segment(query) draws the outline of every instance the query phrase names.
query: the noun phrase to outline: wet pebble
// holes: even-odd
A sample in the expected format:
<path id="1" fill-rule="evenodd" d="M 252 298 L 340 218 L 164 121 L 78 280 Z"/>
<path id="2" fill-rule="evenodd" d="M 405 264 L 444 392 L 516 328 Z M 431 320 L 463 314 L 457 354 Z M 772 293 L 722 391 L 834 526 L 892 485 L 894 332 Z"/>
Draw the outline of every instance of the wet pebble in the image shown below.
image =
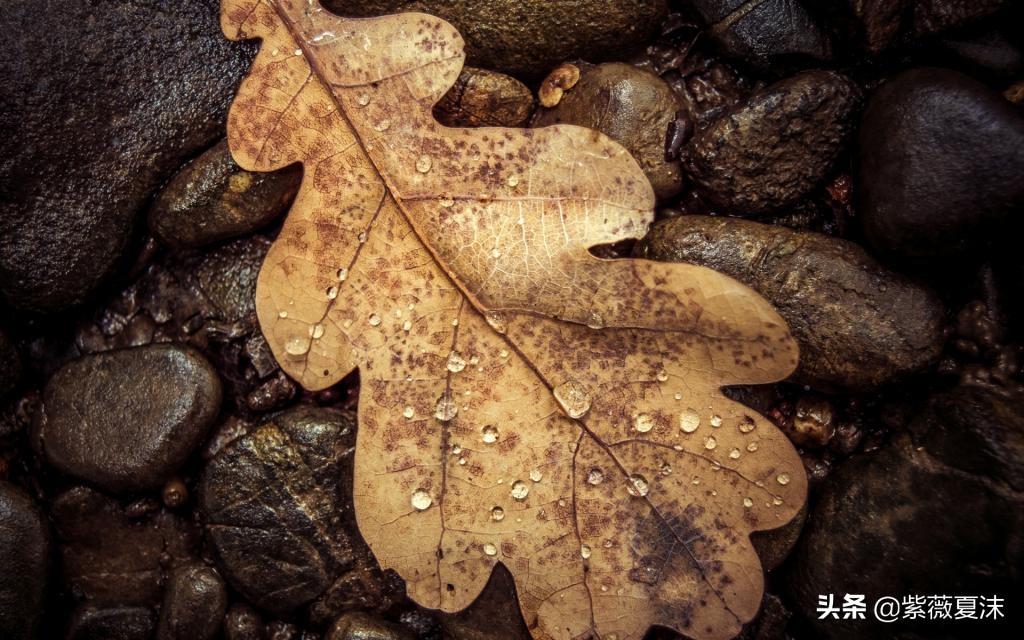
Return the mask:
<path id="1" fill-rule="evenodd" d="M 794 379 L 822 390 L 873 388 L 928 366 L 938 359 L 944 342 L 944 308 L 935 294 L 925 287 L 876 263 L 861 247 L 850 242 L 810 232 L 796 231 L 739 219 L 702 216 L 681 216 L 657 222 L 636 248 L 637 256 L 661 260 L 689 262 L 720 271 L 751 287 L 772 302 L 789 325 L 800 346 L 800 364 Z"/>
<path id="2" fill-rule="evenodd" d="M 237 84 L 248 68 L 255 45 L 227 42 L 218 26 L 218 3 L 211 0 L 183 0 L 170 12 L 163 4 L 136 0 L 122 3 L 70 3 L 59 11 L 30 0 L 4 2 L 4 32 L 9 45 L 0 54 L 6 85 L 3 122 L 6 134 L 0 138 L 0 182 L 19 185 L 0 199 L 0 290 L 14 307 L 42 311 L 63 309 L 82 301 L 117 265 L 128 247 L 135 222 L 155 190 L 182 164 L 222 136 L 227 110 Z"/>
<path id="3" fill-rule="evenodd" d="M 530 126 L 539 127 L 561 123 L 578 125 L 599 130 L 624 146 L 638 162 L 650 181 L 658 197 L 666 198 L 678 193 L 682 186 L 682 173 L 678 162 L 665 160 L 666 133 L 682 104 L 666 83 L 653 73 L 622 63 L 607 63 L 598 65 L 579 63 L 579 79 L 560 96 L 553 108 L 539 108 Z"/>
<path id="4" fill-rule="evenodd" d="M 667 12 L 666 0 L 548 0 L 544 2 L 523 2 L 519 0 L 325 0 L 326 6 L 344 15 L 378 15 L 403 11 L 424 11 L 441 17 L 452 23 L 465 39 L 469 64 L 506 73 L 525 79 L 535 79 L 562 61 L 579 58 L 597 61 L 621 57 L 642 46 L 658 29 Z"/>
<path id="5" fill-rule="evenodd" d="M 166 481 L 196 448 L 202 443 L 218 415 L 221 398 L 221 384 L 216 373 L 203 356 L 190 349 L 172 345 L 153 345 L 145 347 L 107 352 L 84 357 L 69 363 L 50 378 L 43 394 L 44 404 L 34 428 L 34 439 L 52 466 L 105 489 L 116 492 L 156 488 Z"/>
<path id="6" fill-rule="evenodd" d="M 904 619 L 888 625 L 876 621 L 820 620 L 815 612 L 819 594 L 865 593 L 868 604 L 883 596 L 914 594 L 1003 594 L 1020 592 L 1024 521 L 1024 406 L 1020 397 L 1010 397 L 985 388 L 965 386 L 932 398 L 911 425 L 882 450 L 850 459 L 828 478 L 786 579 L 797 606 L 818 635 L 842 640 L 869 637 L 899 637 L 920 628 L 915 620 Z M 932 621 L 928 637 L 952 637 L 958 635 L 957 621 Z M 1009 625 L 990 624 L 985 633 L 993 637 L 1012 637 Z M 956 558 L 955 562 L 939 561 L 945 558 Z"/>
<path id="7" fill-rule="evenodd" d="M 495 566 L 484 589 L 475 601 L 463 611 L 451 614 L 440 614 L 441 622 L 445 635 L 453 640 L 489 640 L 495 637 L 499 624 L 502 640 L 531 640 L 531 636 L 523 619 L 517 601 L 514 579 L 506 567 L 500 564 Z"/>
<path id="8" fill-rule="evenodd" d="M 215 570 L 200 563 L 180 566 L 173 571 L 165 587 L 156 640 L 210 640 L 218 635 L 227 606 L 228 595 L 224 582 Z"/>
<path id="9" fill-rule="evenodd" d="M 342 501 L 349 503 L 351 448 L 354 444 L 354 416 L 334 410 L 300 407 L 285 413 L 226 445 L 208 464 L 200 487 L 200 502 L 208 533 L 224 576 L 233 587 L 257 605 L 274 612 L 286 612 L 310 602 L 350 576 L 349 571 L 359 564 L 357 550 L 341 517 L 346 508 Z"/>
<path id="10" fill-rule="evenodd" d="M 998 236 L 1024 203 L 1024 115 L 1001 96 L 966 75 L 943 69 L 924 68 L 907 71 L 889 80 L 871 96 L 861 124 L 859 136 L 859 192 L 866 235 L 875 247 L 885 252 L 912 257 L 948 256 L 962 253 Z"/>
<path id="11" fill-rule="evenodd" d="M 0 479 L 0 579 L 0 637 L 9 640 L 29 640 L 35 637 L 41 621 L 50 561 L 51 546 L 49 528 L 45 516 L 29 495 L 13 484 Z"/>
<path id="12" fill-rule="evenodd" d="M 151 608 L 144 607 L 124 607 L 114 606 L 106 608 L 98 608 L 91 606 L 82 606 L 72 614 L 65 638 L 69 640 L 151 640 L 155 627 L 155 615 Z"/>
<path id="13" fill-rule="evenodd" d="M 334 623 L 324 637 L 324 640 L 412 640 L 416 637 L 407 630 L 397 625 L 376 618 L 361 612 L 345 613 Z"/>
<path id="14" fill-rule="evenodd" d="M 164 572 L 184 563 L 191 562 L 198 546 L 199 532 L 183 519 L 159 509 L 135 515 L 120 502 L 86 487 L 75 487 L 61 494 L 53 501 L 50 512 L 61 557 L 64 580 L 78 601 L 98 609 L 126 607 L 156 607 L 161 601 Z"/>
<path id="15" fill-rule="evenodd" d="M 521 82 L 510 76 L 480 68 L 465 66 L 453 86 L 434 108 L 435 117 L 443 124 L 453 127 L 476 127 L 485 126 L 518 127 L 524 125 L 534 109 L 534 98 L 529 88 Z"/>
<path id="16" fill-rule="evenodd" d="M 302 176 L 301 168 L 296 166 L 269 173 L 257 173 L 243 170 L 233 161 L 226 140 L 222 140 L 179 171 L 159 195 L 149 213 L 149 225 L 155 236 L 174 248 L 198 247 L 247 234 L 266 226 L 282 214 L 295 196 Z"/>
<path id="17" fill-rule="evenodd" d="M 760 67 L 789 62 L 796 57 L 809 60 L 828 60 L 831 55 L 831 46 L 828 38 L 798 0 L 684 0 L 683 5 L 691 9 L 704 20 L 709 36 L 730 56 Z"/>
<path id="18" fill-rule="evenodd" d="M 224 617 L 223 628 L 225 640 L 264 640 L 265 636 L 263 622 L 259 614 L 251 607 L 243 603 L 233 603 Z"/>
<path id="19" fill-rule="evenodd" d="M 697 184 L 701 196 L 727 213 L 757 215 L 793 205 L 821 182 L 846 144 L 856 125 L 855 116 L 860 104 L 860 90 L 854 82 L 842 74 L 829 71 L 812 71 L 800 74 L 766 87 L 729 111 L 694 137 L 684 151 L 684 163 L 688 176 Z"/>

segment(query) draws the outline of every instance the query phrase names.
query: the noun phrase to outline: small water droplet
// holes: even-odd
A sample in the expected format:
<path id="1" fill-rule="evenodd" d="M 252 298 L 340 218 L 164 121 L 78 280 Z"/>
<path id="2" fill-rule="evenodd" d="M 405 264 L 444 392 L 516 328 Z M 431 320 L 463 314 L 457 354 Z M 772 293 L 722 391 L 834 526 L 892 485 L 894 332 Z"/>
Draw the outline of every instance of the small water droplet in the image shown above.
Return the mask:
<path id="1" fill-rule="evenodd" d="M 709 423 L 712 427 L 717 428 L 722 425 L 722 419 L 719 415 L 715 414 L 710 417 Z"/>
<path id="2" fill-rule="evenodd" d="M 348 275 L 348 268 L 340 268 L 337 272 L 337 276 L 339 281 L 343 282 L 347 279 Z"/>
<path id="3" fill-rule="evenodd" d="M 382 323 L 382 319 L 378 313 L 374 313 L 369 316 L 368 321 L 369 325 L 374 326 L 374 327 L 378 326 Z"/>
<path id="4" fill-rule="evenodd" d="M 449 208 L 453 206 L 455 201 L 451 198 L 444 198 L 439 201 L 440 206 L 445 208 Z"/>
<path id="5" fill-rule="evenodd" d="M 682 394 L 680 393 L 675 393 L 674 395 L 674 399 L 677 400 L 677 401 L 682 399 Z"/>
<path id="6" fill-rule="evenodd" d="M 364 92 L 357 95 L 356 100 L 357 104 L 361 106 L 365 106 L 369 104 L 370 100 L 370 95 Z"/>
<path id="7" fill-rule="evenodd" d="M 301 49 L 295 49 L 293 53 L 294 53 L 295 56 L 299 56 L 303 54 L 302 53 Z"/>
<path id="8" fill-rule="evenodd" d="M 529 487 L 523 480 L 516 480 L 512 485 L 511 492 L 511 496 L 515 499 L 520 501 L 525 500 L 529 492 Z"/>
<path id="9" fill-rule="evenodd" d="M 580 552 L 583 559 L 589 559 L 592 554 L 592 549 L 587 545 L 585 544 L 581 546 Z"/>
<path id="10" fill-rule="evenodd" d="M 499 357 L 504 359 L 509 357 L 509 351 L 505 349 L 502 349 L 499 353 Z"/>
<path id="11" fill-rule="evenodd" d="M 743 500 L 743 504 L 745 508 L 749 508 L 753 507 L 754 502 L 751 498 L 747 497 L 746 496 Z"/>
<path id="12" fill-rule="evenodd" d="M 415 413 L 413 406 L 406 406 L 403 411 L 403 416 L 408 419 L 414 418 Z"/>
<path id="13" fill-rule="evenodd" d="M 734 448 L 730 450 L 729 457 L 732 459 L 737 459 L 741 456 L 741 452 L 738 448 Z"/>
<path id="14" fill-rule="evenodd" d="M 536 483 L 541 481 L 543 478 L 542 472 L 538 469 L 534 469 L 530 472 L 529 476 L 532 481 Z"/>
<path id="15" fill-rule="evenodd" d="M 442 422 L 446 422 L 452 420 L 456 415 L 458 411 L 458 406 L 447 392 L 441 395 L 438 399 L 435 408 L 435 417 Z"/>
<path id="16" fill-rule="evenodd" d="M 700 422 L 700 418 L 696 411 L 692 409 L 687 409 L 680 413 L 680 429 L 686 433 L 693 433 L 699 426 Z"/>
<path id="17" fill-rule="evenodd" d="M 367 234 L 365 231 L 361 232 L 357 235 L 357 239 L 360 244 L 365 243 L 367 239 Z"/>
<path id="18" fill-rule="evenodd" d="M 416 170 L 420 173 L 427 173 L 431 170 L 432 166 L 432 158 L 428 155 L 421 155 L 417 160 L 415 164 Z"/>
<path id="19" fill-rule="evenodd" d="M 778 506 L 783 504 L 783 500 L 781 496 L 774 496 L 773 499 L 772 504 L 776 506 Z"/>
<path id="20" fill-rule="evenodd" d="M 467 460 L 465 458 L 461 458 L 457 461 L 460 466 L 464 466 L 467 464 Z"/>
<path id="21" fill-rule="evenodd" d="M 758 450 L 758 446 L 757 442 L 749 442 L 746 448 L 748 452 L 754 452 Z"/>
<path id="22" fill-rule="evenodd" d="M 484 553 L 488 556 L 495 556 L 497 553 L 497 547 L 493 544 L 487 543 L 483 545 L 483 549 Z"/>
<path id="23" fill-rule="evenodd" d="M 498 440 L 499 432 L 495 426 L 491 425 L 486 425 L 481 430 L 481 436 L 483 443 L 492 444 Z"/>
<path id="24" fill-rule="evenodd" d="M 651 431 L 655 424 L 654 419 L 649 414 L 641 413 L 634 418 L 634 427 L 637 432 L 643 433 L 647 433 Z"/>
<path id="25" fill-rule="evenodd" d="M 739 429 L 741 433 L 749 433 L 756 428 L 756 424 L 754 420 L 749 416 L 745 416 L 739 423 Z"/>
<path id="26" fill-rule="evenodd" d="M 326 291 L 326 296 L 328 300 L 334 300 L 337 298 L 339 290 L 337 286 L 330 286 Z"/>
<path id="27" fill-rule="evenodd" d="M 310 342 L 306 337 L 295 336 L 286 340 L 285 350 L 288 355 L 294 357 L 299 357 L 305 355 L 310 350 Z"/>
<path id="28" fill-rule="evenodd" d="M 520 180 L 518 176 L 514 174 L 509 175 L 506 181 L 509 187 L 516 187 L 519 183 Z"/>
<path id="29" fill-rule="evenodd" d="M 649 485 L 645 477 L 637 473 L 629 476 L 627 483 L 627 490 L 630 495 L 636 497 L 645 497 L 649 491 Z"/>
<path id="30" fill-rule="evenodd" d="M 458 373 L 464 370 L 466 366 L 466 360 L 456 351 L 451 351 L 447 359 L 446 368 L 453 373 Z"/>
<path id="31" fill-rule="evenodd" d="M 484 318 L 492 329 L 501 334 L 506 333 L 507 329 L 505 318 L 501 313 L 495 312 L 486 312 Z"/>
<path id="32" fill-rule="evenodd" d="M 587 478 L 587 482 L 591 485 L 596 486 L 602 483 L 604 479 L 604 475 L 601 469 L 595 468 L 589 471 Z"/>
<path id="33" fill-rule="evenodd" d="M 491 252 L 491 256 L 496 259 L 501 257 L 502 253 L 501 252 L 498 248 L 494 248 Z"/>
<path id="34" fill-rule="evenodd" d="M 385 131 L 391 126 L 390 120 L 386 119 L 382 119 L 374 125 L 374 129 L 379 132 Z"/>
<path id="35" fill-rule="evenodd" d="M 279 312 L 278 316 L 283 319 L 288 317 L 288 312 L 285 310 L 283 310 Z"/>
<path id="36" fill-rule="evenodd" d="M 451 454 L 456 456 L 461 454 L 462 452 L 462 448 L 460 444 L 455 443 L 451 447 Z"/>
<path id="37" fill-rule="evenodd" d="M 505 513 L 503 508 L 499 506 L 494 506 L 491 511 L 491 519 L 496 522 L 502 521 L 505 517 Z"/>
<path id="38" fill-rule="evenodd" d="M 668 380 L 669 376 L 668 372 L 663 369 L 658 371 L 656 375 L 656 379 L 660 382 L 664 382 Z"/>
<path id="39" fill-rule="evenodd" d="M 568 416 L 574 419 L 578 419 L 584 416 L 589 410 L 591 406 L 591 399 L 587 389 L 583 384 L 575 380 L 570 380 L 559 385 L 553 390 L 553 394 L 556 400 Z"/>
<path id="40" fill-rule="evenodd" d="M 705 440 L 704 445 L 706 450 L 711 450 L 715 449 L 717 445 L 717 441 L 714 436 L 708 436 Z"/>
<path id="41" fill-rule="evenodd" d="M 432 503 L 432 498 L 428 492 L 422 489 L 416 489 L 412 495 L 411 500 L 411 504 L 416 510 L 423 511 L 430 507 Z"/>
<path id="42" fill-rule="evenodd" d="M 603 316 L 595 311 L 591 311 L 588 315 L 586 323 L 587 327 L 592 329 L 599 330 L 605 328 L 605 322 Z"/>
<path id="43" fill-rule="evenodd" d="M 411 320 L 407 320 L 402 324 L 402 329 L 407 332 L 411 330 L 412 326 L 412 324 Z"/>
<path id="44" fill-rule="evenodd" d="M 786 473 L 781 473 L 776 478 L 777 482 L 781 485 L 787 485 L 790 481 L 790 476 Z"/>
<path id="45" fill-rule="evenodd" d="M 325 332 L 325 326 L 319 323 L 314 325 L 311 329 L 311 337 L 314 339 L 318 339 L 322 338 Z"/>

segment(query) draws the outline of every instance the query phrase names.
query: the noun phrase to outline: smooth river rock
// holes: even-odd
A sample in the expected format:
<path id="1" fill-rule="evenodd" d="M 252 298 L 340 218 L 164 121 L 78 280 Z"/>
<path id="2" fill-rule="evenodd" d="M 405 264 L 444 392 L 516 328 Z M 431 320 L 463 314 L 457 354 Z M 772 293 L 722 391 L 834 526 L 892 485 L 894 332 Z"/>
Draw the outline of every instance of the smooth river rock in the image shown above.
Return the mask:
<path id="1" fill-rule="evenodd" d="M 51 565 L 50 554 L 51 549 L 49 528 L 46 517 L 30 496 L 13 484 L 0 479 L 0 568 L 0 638 L 7 640 L 31 640 L 35 637 L 44 613 L 44 600 L 49 569 Z"/>

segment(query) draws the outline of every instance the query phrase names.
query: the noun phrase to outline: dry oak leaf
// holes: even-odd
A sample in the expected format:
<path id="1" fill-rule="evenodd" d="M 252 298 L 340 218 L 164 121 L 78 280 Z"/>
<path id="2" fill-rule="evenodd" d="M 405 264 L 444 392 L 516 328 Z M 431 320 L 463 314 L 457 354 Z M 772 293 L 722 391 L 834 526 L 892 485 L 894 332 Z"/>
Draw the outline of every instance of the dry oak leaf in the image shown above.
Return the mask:
<path id="1" fill-rule="evenodd" d="M 696 638 L 730 638 L 757 613 L 764 576 L 748 534 L 785 525 L 805 501 L 806 478 L 795 450 L 771 423 L 721 394 L 723 385 L 774 382 L 794 370 L 798 351 L 784 323 L 764 299 L 730 278 L 697 266 L 595 258 L 587 248 L 643 235 L 653 218 L 654 195 L 640 168 L 624 149 L 600 133 L 568 125 L 532 130 L 445 128 L 432 118 L 432 106 L 456 80 L 464 60 L 463 41 L 451 24 L 416 12 L 358 21 L 334 16 L 313 0 L 223 0 L 222 27 L 231 39 L 261 38 L 263 46 L 229 113 L 229 142 L 237 163 L 249 170 L 271 171 L 299 161 L 305 169 L 301 191 L 258 277 L 257 310 L 263 332 L 286 372 L 311 391 L 328 387 L 358 367 L 361 383 L 353 494 L 359 528 L 382 566 L 396 570 L 407 582 L 409 596 L 423 606 L 453 612 L 467 607 L 481 592 L 496 562 L 506 565 L 515 578 L 520 606 L 535 638 L 639 639 L 653 623 Z"/>

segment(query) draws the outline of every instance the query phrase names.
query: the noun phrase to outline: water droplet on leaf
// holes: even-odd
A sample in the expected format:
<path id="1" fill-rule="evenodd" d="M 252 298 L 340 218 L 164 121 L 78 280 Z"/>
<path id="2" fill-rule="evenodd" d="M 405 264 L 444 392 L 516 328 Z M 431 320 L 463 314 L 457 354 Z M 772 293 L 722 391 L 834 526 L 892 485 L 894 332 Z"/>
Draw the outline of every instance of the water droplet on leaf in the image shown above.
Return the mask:
<path id="1" fill-rule="evenodd" d="M 575 380 L 570 380 L 559 385 L 553 390 L 553 394 L 556 400 L 568 416 L 574 419 L 578 419 L 585 415 L 589 410 L 591 406 L 591 398 L 585 386 L 581 383 Z"/>

